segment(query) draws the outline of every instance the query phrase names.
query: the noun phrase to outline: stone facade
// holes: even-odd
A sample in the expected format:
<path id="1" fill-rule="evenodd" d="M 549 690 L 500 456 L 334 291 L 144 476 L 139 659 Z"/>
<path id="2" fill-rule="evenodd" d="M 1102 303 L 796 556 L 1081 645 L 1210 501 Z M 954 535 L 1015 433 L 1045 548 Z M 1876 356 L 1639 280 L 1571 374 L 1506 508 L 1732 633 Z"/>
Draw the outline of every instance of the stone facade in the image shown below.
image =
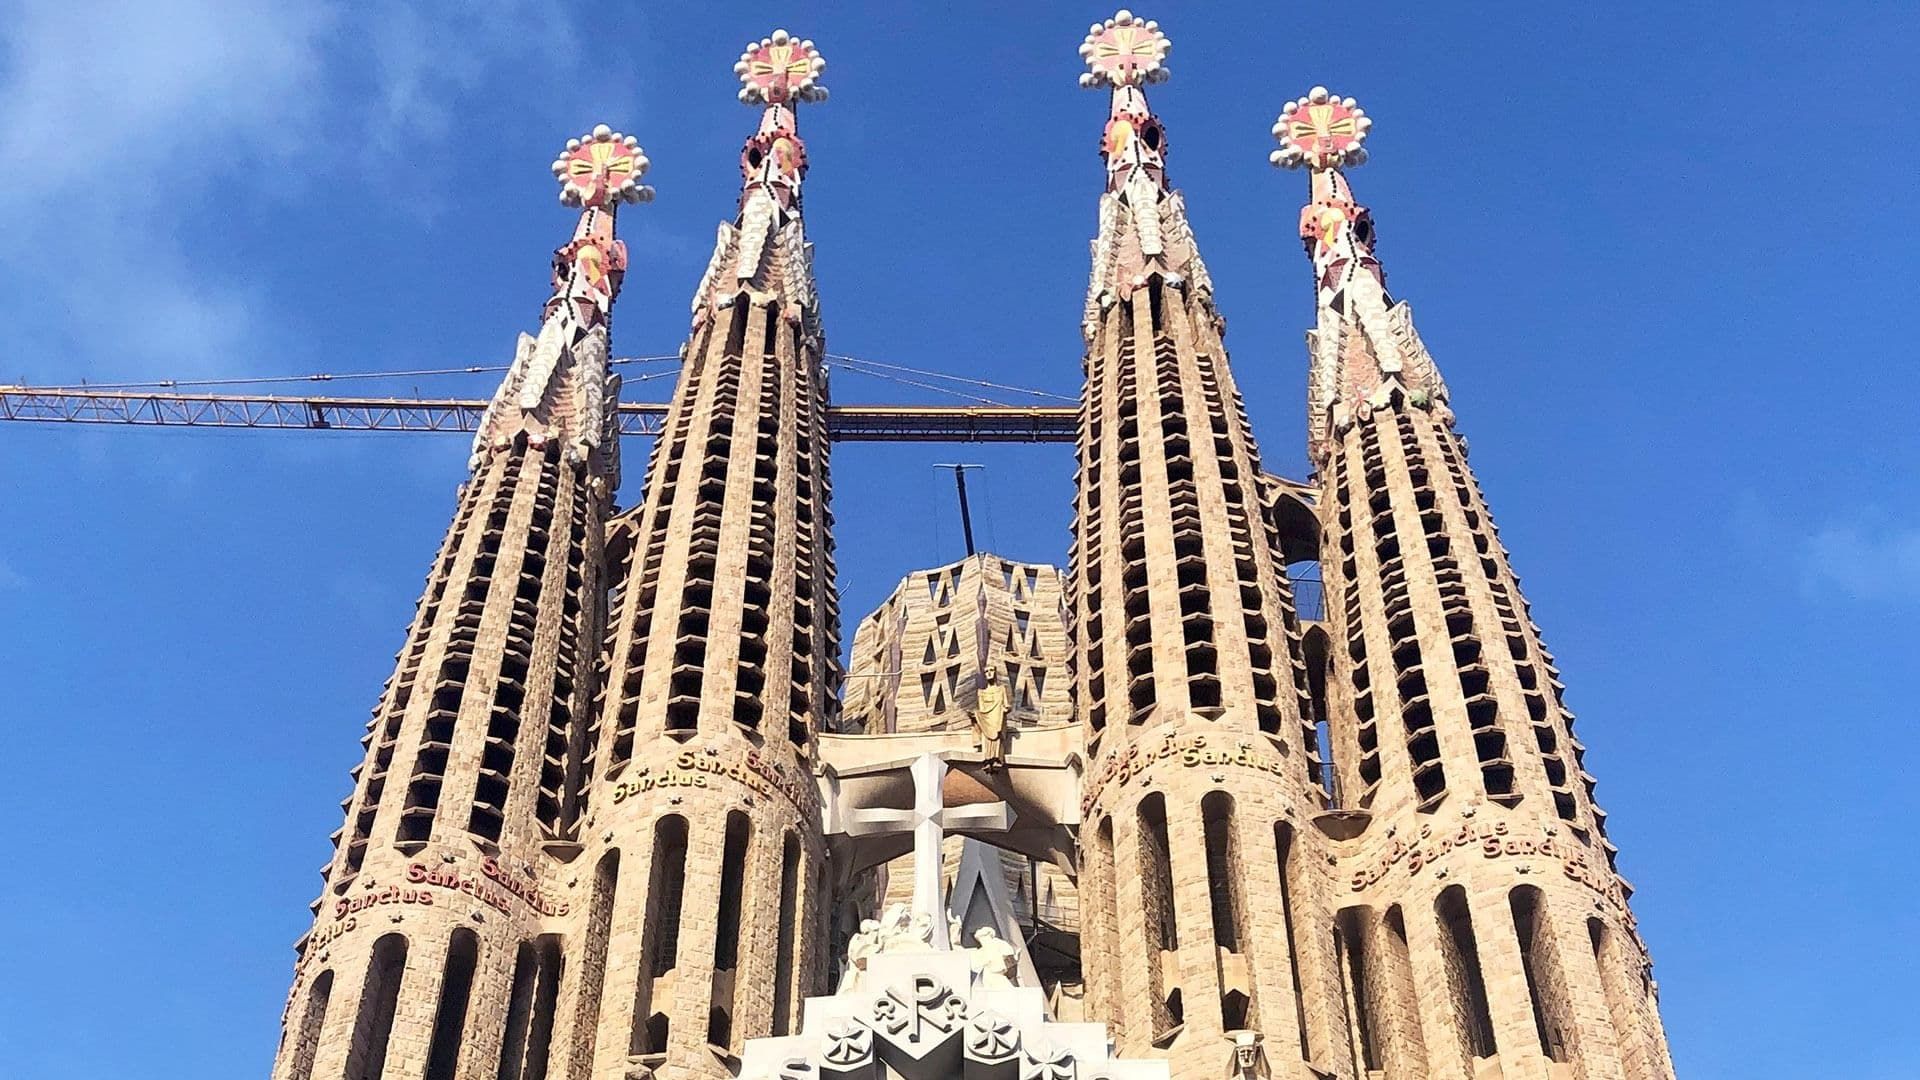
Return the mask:
<path id="1" fill-rule="evenodd" d="M 1004 693 L 1008 725 L 1022 728 L 1074 721 L 1066 610 L 1061 572 L 1053 566 L 1020 563 L 983 553 L 949 565 L 911 573 L 855 630 L 842 720 L 846 730 L 878 734 L 970 730 L 985 672 L 993 671 Z M 1046 990 L 1077 1001 L 1079 916 L 1077 890 L 1070 875 L 1054 864 L 1003 851 L 997 853 L 1005 886 Z M 903 856 L 884 867 L 871 913 L 910 899 L 913 887 L 909 856 Z M 943 872 L 951 890 L 966 845 L 983 843 L 951 836 L 945 843 Z"/>
<path id="2" fill-rule="evenodd" d="M 982 555 L 914 574 L 856 631 L 843 695 L 833 558 L 824 348 L 799 191 L 808 166 L 795 109 L 824 98 L 815 46 L 780 32 L 749 46 L 736 69 L 761 122 L 741 153 L 742 197 L 696 290 L 681 375 L 636 508 L 613 514 L 619 466 L 607 333 L 627 257 L 613 230 L 616 207 L 648 198 L 639 146 L 604 127 L 571 141 L 553 168 L 580 223 L 554 260 L 554 292 L 485 415 L 454 516 L 372 721 L 287 1000 L 274 1080 L 1002 1079 L 1674 1080 L 1650 968 L 1555 669 L 1466 457 L 1445 383 L 1375 256 L 1371 218 L 1347 185 L 1372 122 L 1355 103 L 1317 88 L 1281 114 L 1273 161 L 1311 174 L 1300 228 L 1316 281 L 1306 389 L 1313 477 L 1301 484 L 1265 473 L 1224 349 L 1223 324 L 1145 89 L 1165 78 L 1166 35 L 1123 11 L 1088 33 L 1084 84 L 1110 92 L 1099 215 L 1082 323 L 1086 345 L 1072 542 L 1065 571 Z M 1317 561 L 1325 601 L 1297 610 L 1287 565 Z"/>

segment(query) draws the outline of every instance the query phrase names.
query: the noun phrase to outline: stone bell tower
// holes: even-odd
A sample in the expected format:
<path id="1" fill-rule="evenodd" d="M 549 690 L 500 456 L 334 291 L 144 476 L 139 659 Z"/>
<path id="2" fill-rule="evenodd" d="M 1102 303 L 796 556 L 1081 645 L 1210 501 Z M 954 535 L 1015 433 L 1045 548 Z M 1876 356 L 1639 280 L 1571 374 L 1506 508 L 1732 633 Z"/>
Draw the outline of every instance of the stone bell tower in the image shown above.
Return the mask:
<path id="1" fill-rule="evenodd" d="M 815 738 L 833 718 L 840 678 L 830 512 L 822 337 L 800 195 L 809 160 L 796 126 L 798 106 L 827 96 L 817 80 L 825 64 L 813 44 L 780 31 L 749 46 L 737 65 L 742 102 L 760 109 L 760 122 L 741 153 L 742 192 L 736 217 L 720 226 L 714 254 L 692 302 L 692 327 L 666 423 L 650 460 L 642 505 L 613 523 L 606 548 L 612 583 L 602 695 L 587 743 L 594 747 L 582 874 L 595 882 L 565 1003 L 578 1009 L 569 1077 L 727 1077 L 743 1039 L 791 1031 L 801 999 L 823 980 L 826 910 L 818 797 L 811 775 Z"/>
<path id="2" fill-rule="evenodd" d="M 1124 11 L 1092 28 L 1080 50 L 1088 68 L 1081 85 L 1108 90 L 1110 110 L 1101 144 L 1106 173 L 1083 323 L 1086 351 L 1071 567 L 1078 693 L 1090 760 L 1082 802 L 1080 882 L 1088 1014 L 1115 1025 L 1125 1054 L 1167 1056 L 1176 1078 L 1218 1075 L 1231 1031 L 1258 1030 L 1273 1061 L 1308 1061 L 1323 1072 L 1340 1042 L 1339 993 L 1323 899 L 1331 884 L 1311 821 L 1324 802 L 1301 635 L 1280 547 L 1263 517 L 1264 473 L 1227 359 L 1209 276 L 1190 229 L 1183 198 L 1166 180 L 1167 130 L 1149 108 L 1145 88 L 1164 79 L 1168 40 L 1157 25 Z"/>
<path id="3" fill-rule="evenodd" d="M 617 381 L 607 371 L 609 320 L 627 260 L 613 229 L 617 205 L 652 197 L 638 182 L 649 162 L 634 140 L 602 126 L 573 141 L 553 164 L 564 202 L 582 211 L 572 240 L 554 254 L 552 292 L 537 336 L 522 335 L 511 368 L 484 415 L 455 513 L 368 733 L 310 932 L 302 939 L 273 1075 L 279 1080 L 410 1076 L 436 1080 L 520 1075 L 525 1062 L 545 1059 L 560 941 L 571 908 L 555 852 L 570 850 L 577 832 L 583 748 L 576 719 L 587 711 L 603 613 L 602 535 L 618 475 Z"/>
<path id="4" fill-rule="evenodd" d="M 1369 212 L 1355 201 L 1343 170 L 1364 161 L 1371 119 L 1350 99 L 1319 89 L 1287 105 L 1275 128 L 1274 164 L 1308 170 L 1311 196 L 1298 221 L 1316 281 L 1317 325 L 1309 335 L 1308 431 L 1317 474 L 1330 656 L 1327 683 L 1336 769 L 1338 892 L 1335 930 L 1346 988 L 1354 1071 L 1393 1077 L 1565 1077 L 1672 1080 L 1649 970 L 1605 828 L 1553 661 L 1531 617 L 1454 424 L 1447 388 L 1413 324 L 1410 308 L 1387 294 Z"/>

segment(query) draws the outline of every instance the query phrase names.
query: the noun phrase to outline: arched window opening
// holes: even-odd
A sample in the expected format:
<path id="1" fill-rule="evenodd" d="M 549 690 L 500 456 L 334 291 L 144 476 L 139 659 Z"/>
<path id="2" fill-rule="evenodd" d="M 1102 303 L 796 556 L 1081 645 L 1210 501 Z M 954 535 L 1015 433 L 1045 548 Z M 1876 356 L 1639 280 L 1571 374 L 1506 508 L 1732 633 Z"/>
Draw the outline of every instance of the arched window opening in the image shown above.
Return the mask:
<path id="1" fill-rule="evenodd" d="M 1656 1080 L 1664 1074 L 1657 1064 L 1654 1042 L 1643 1025 L 1652 1004 L 1645 1001 L 1648 990 L 1643 980 L 1634 976 L 1629 959 L 1623 955 L 1619 940 L 1600 917 L 1588 917 L 1587 924 L 1594 960 L 1598 970 L 1608 1011 L 1615 1033 L 1626 1080 Z"/>
<path id="2" fill-rule="evenodd" d="M 629 1055 L 637 1056 L 666 1053 L 667 1017 L 650 1009 L 653 981 L 673 970 L 677 963 L 677 946 L 684 885 L 688 835 L 686 819 L 676 814 L 663 816 L 656 822 L 650 861 L 643 924 L 640 973 L 636 983 L 633 1022 L 629 1039 Z"/>
<path id="3" fill-rule="evenodd" d="M 431 1038 L 426 1074 L 427 1080 L 453 1080 L 464 1033 L 466 1017 L 478 955 L 479 942 L 476 932 L 463 927 L 453 931 L 449 944 Z"/>
<path id="4" fill-rule="evenodd" d="M 1233 806 L 1231 796 L 1217 790 L 1206 795 L 1201 803 L 1214 944 L 1233 953 L 1241 950 L 1237 911 L 1238 899 L 1231 847 L 1231 835 Z"/>
<path id="5" fill-rule="evenodd" d="M 793 989 L 795 933 L 800 916 L 798 891 L 800 846 L 797 836 L 789 830 L 784 839 L 776 947 L 772 1034 L 779 1037 L 790 1033 L 794 993 Z"/>
<path id="6" fill-rule="evenodd" d="M 519 946 L 498 1074 L 500 1080 L 546 1080 L 562 964 L 557 936 L 548 935 Z"/>
<path id="7" fill-rule="evenodd" d="M 575 1078 L 584 1075 L 591 1067 L 593 1034 L 598 1028 L 603 997 L 613 909 L 618 887 L 620 852 L 615 850 L 604 855 L 596 868 L 593 890 L 584 928 L 579 956 L 581 974 L 574 1032 L 577 1042 Z"/>
<path id="8" fill-rule="evenodd" d="M 721 869 L 720 892 L 714 944 L 714 969 L 707 1035 L 710 1046 L 725 1050 L 731 1048 L 732 1020 L 735 984 L 739 966 L 739 946 L 743 913 L 745 879 L 752 829 L 746 813 L 736 810 L 728 812 Z"/>
<path id="9" fill-rule="evenodd" d="M 1497 1050 L 1489 1003 L 1465 890 L 1456 884 L 1442 891 L 1435 902 L 1449 987 L 1464 1048 L 1469 1056 L 1482 1058 L 1494 1056 Z"/>
<path id="10" fill-rule="evenodd" d="M 1092 915 L 1093 950 L 1084 954 L 1097 957 L 1104 968 L 1104 1001 L 1109 1021 L 1117 1025 L 1124 1024 L 1118 940 L 1115 924 L 1119 884 L 1116 871 L 1113 821 L 1110 815 L 1102 818 L 1096 831 L 1093 855 L 1094 880 L 1100 892 L 1084 910 Z"/>
<path id="11" fill-rule="evenodd" d="M 1293 903 L 1293 876 L 1295 872 L 1292 828 L 1283 821 L 1274 825 L 1277 866 L 1279 879 L 1284 936 L 1303 1060 L 1313 1061 L 1317 1053 L 1306 1017 L 1305 999 L 1296 929 L 1296 917 Z"/>
<path id="12" fill-rule="evenodd" d="M 1344 991 L 1347 998 L 1356 1073 L 1363 1074 L 1381 1069 L 1381 1057 L 1374 1015 L 1374 1005 L 1369 992 L 1374 973 L 1370 969 L 1371 959 L 1368 955 L 1365 923 L 1370 915 L 1364 908 L 1346 908 L 1336 915 L 1334 935 L 1336 955 L 1339 959 Z"/>
<path id="13" fill-rule="evenodd" d="M 1149 940 L 1156 950 L 1175 951 L 1179 945 L 1175 913 L 1169 837 L 1163 796 L 1154 793 L 1140 803 L 1139 833 L 1141 850 L 1143 903 Z"/>
<path id="14" fill-rule="evenodd" d="M 715 941 L 714 966 L 717 971 L 729 971 L 738 967 L 738 951 L 748 844 L 751 836 L 751 826 L 745 813 L 737 810 L 728 812 L 725 843 L 721 873 L 721 889 Z"/>
<path id="15" fill-rule="evenodd" d="M 363 988 L 345 1073 L 356 1080 L 383 1080 L 389 1042 L 406 962 L 408 943 L 403 935 L 392 933 L 381 937 L 374 945 Z"/>
<path id="16" fill-rule="evenodd" d="M 1536 1030 L 1542 1052 L 1553 1062 L 1570 1061 L 1567 1044 L 1571 1027 L 1564 988 L 1541 890 L 1533 886 L 1520 886 L 1509 892 L 1509 902 L 1517 937 Z"/>
<path id="17" fill-rule="evenodd" d="M 334 979 L 332 971 L 328 970 L 317 976 L 311 985 L 299 1025 L 293 1032 L 294 1041 L 289 1080 L 310 1080 L 321 1033 L 324 1027 Z"/>
<path id="18" fill-rule="evenodd" d="M 1156 792 L 1141 801 L 1138 812 L 1139 886 L 1142 891 L 1142 910 L 1148 945 L 1149 985 L 1159 1006 L 1152 1027 L 1156 1046 L 1170 1039 L 1184 1021 L 1182 997 L 1178 980 L 1179 966 L 1176 954 L 1179 944 L 1175 908 L 1168 827 L 1164 797 Z"/>

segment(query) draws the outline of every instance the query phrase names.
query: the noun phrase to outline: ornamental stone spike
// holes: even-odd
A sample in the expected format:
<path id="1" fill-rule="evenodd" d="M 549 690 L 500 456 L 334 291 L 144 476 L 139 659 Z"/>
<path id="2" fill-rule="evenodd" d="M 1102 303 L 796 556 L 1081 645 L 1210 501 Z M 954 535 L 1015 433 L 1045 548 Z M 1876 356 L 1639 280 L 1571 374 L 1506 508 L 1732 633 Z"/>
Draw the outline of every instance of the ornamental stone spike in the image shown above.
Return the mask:
<path id="1" fill-rule="evenodd" d="M 1121 9 L 1112 18 L 1092 25 L 1079 51 L 1089 70 L 1080 76 L 1080 85 L 1087 88 L 1134 88 L 1165 81 L 1169 74 L 1163 63 L 1173 44 L 1154 20 L 1140 20 L 1128 9 Z"/>
<path id="2" fill-rule="evenodd" d="M 827 64 L 810 39 L 796 39 L 784 29 L 777 29 L 770 36 L 748 44 L 733 69 L 743 85 L 738 95 L 743 104 L 781 105 L 796 102 L 824 102 L 828 97 L 827 89 L 817 83 Z"/>
<path id="3" fill-rule="evenodd" d="M 643 203 L 654 199 L 654 189 L 638 182 L 652 164 L 634 137 L 611 129 L 608 125 L 600 124 L 581 136 L 567 140 L 565 148 L 552 163 L 552 172 L 561 185 L 560 199 L 563 204 L 583 209 L 609 209 L 620 202 Z"/>
<path id="4" fill-rule="evenodd" d="M 1281 146 L 1270 153 L 1269 160 L 1274 166 L 1292 169 L 1305 167 L 1315 172 L 1365 164 L 1368 152 L 1363 146 L 1373 121 L 1352 97 L 1338 97 L 1323 86 L 1315 86 L 1308 95 L 1286 103 L 1271 132 Z"/>

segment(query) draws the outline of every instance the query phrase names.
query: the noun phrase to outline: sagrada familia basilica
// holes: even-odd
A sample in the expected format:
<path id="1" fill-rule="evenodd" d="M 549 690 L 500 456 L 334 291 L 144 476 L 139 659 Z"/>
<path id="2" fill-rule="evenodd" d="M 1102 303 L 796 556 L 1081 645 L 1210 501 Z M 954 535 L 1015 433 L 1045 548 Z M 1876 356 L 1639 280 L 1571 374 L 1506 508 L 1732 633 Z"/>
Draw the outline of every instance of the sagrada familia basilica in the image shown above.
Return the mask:
<path id="1" fill-rule="evenodd" d="M 741 152 L 742 195 L 694 292 L 679 378 L 635 508 L 616 510 L 620 455 L 608 338 L 626 259 L 616 212 L 651 197 L 637 140 L 603 126 L 568 142 L 552 168 L 579 223 L 553 259 L 553 293 L 485 415 L 451 523 L 370 724 L 284 1012 L 274 1080 L 1256 1080 L 1561 1080 L 1673 1080 L 1653 982 L 1561 685 L 1469 464 L 1445 382 L 1376 256 L 1371 216 L 1348 185 L 1373 121 L 1352 100 L 1318 88 L 1281 108 L 1272 162 L 1307 175 L 1299 232 L 1311 268 L 1316 316 L 1305 355 L 1312 477 L 1303 484 L 1265 472 L 1228 361 L 1221 316 L 1146 91 L 1166 78 L 1167 36 L 1124 10 L 1087 33 L 1082 84 L 1108 94 L 1084 330 L 1074 521 L 1064 570 L 982 555 L 912 575 L 856 629 L 845 673 L 835 583 L 822 322 L 803 210 L 802 106 L 825 100 L 820 51 L 783 30 L 750 45 L 735 68 L 760 121 Z M 1318 561 L 1325 614 L 1297 610 L 1287 566 Z"/>

